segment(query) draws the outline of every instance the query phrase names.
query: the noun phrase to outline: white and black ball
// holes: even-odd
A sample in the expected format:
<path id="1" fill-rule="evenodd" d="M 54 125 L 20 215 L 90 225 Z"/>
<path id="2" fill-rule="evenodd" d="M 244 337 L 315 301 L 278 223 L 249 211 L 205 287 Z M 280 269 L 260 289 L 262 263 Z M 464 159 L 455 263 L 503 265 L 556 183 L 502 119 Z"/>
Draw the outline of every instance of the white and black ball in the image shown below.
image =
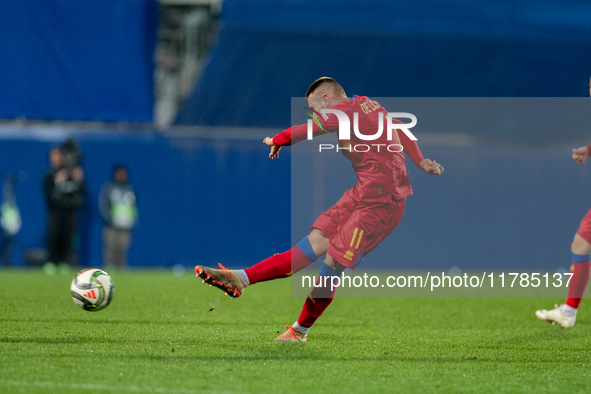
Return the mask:
<path id="1" fill-rule="evenodd" d="M 77 274 L 72 281 L 71 286 L 71 293 L 73 300 L 78 306 L 87 311 L 99 311 L 107 307 L 110 303 L 113 297 L 114 287 L 111 277 L 105 271 L 98 269 L 84 269 Z"/>

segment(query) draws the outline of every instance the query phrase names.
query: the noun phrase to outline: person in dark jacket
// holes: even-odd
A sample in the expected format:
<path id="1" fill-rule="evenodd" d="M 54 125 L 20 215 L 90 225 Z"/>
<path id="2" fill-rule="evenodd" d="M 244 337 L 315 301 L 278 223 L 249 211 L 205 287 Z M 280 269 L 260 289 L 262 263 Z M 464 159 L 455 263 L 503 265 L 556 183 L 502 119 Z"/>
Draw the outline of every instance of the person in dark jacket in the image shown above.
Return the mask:
<path id="1" fill-rule="evenodd" d="M 102 186 L 99 198 L 99 207 L 105 224 L 103 230 L 103 263 L 105 268 L 115 267 L 124 269 L 127 265 L 127 255 L 131 240 L 131 231 L 137 222 L 138 216 L 136 200 L 136 196 L 133 188 L 128 182 L 129 173 L 126 166 L 122 164 L 114 166 L 112 177 L 112 181 L 106 183 Z"/>
<path id="2" fill-rule="evenodd" d="M 73 240 L 76 234 L 77 222 L 77 212 L 84 204 L 85 183 L 83 169 L 78 165 L 68 165 L 62 150 L 58 148 L 54 148 L 49 152 L 50 170 L 46 172 L 43 185 L 48 207 L 48 261 L 55 264 L 62 264 L 66 263 L 72 266 L 77 265 L 77 258 L 73 244 Z"/>

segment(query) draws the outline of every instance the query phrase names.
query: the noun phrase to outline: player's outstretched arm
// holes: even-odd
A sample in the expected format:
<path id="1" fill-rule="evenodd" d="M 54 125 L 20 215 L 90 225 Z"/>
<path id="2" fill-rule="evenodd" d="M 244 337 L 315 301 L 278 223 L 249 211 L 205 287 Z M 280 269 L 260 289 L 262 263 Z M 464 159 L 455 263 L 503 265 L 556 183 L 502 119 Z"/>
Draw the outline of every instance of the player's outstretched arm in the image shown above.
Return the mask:
<path id="1" fill-rule="evenodd" d="M 444 169 L 440 164 L 430 160 L 431 159 L 423 159 L 419 164 L 419 166 L 422 170 L 428 174 L 433 175 L 440 175 L 443 173 Z"/>
<path id="2" fill-rule="evenodd" d="M 403 147 L 404 152 L 409 156 L 415 165 L 421 169 L 426 173 L 432 175 L 441 175 L 445 169 L 440 164 L 435 162 L 428 159 L 423 158 L 422 154 L 417 144 L 416 140 L 412 140 L 403 132 L 399 132 L 398 134 L 400 142 Z"/>
<path id="3" fill-rule="evenodd" d="M 273 139 L 269 137 L 266 137 L 263 142 L 264 143 L 268 146 L 272 148 L 269 154 L 269 158 L 272 159 L 274 158 L 278 160 L 279 152 L 281 150 L 281 146 L 278 146 L 273 143 Z"/>
<path id="4" fill-rule="evenodd" d="M 307 136 L 307 124 L 302 124 L 304 125 L 293 126 L 272 137 L 266 137 L 263 142 L 271 148 L 269 159 L 278 158 L 278 154 L 282 146 L 289 146 L 299 142 L 305 140 Z M 314 137 L 323 134 L 330 132 L 330 131 L 322 127 L 318 123 L 314 123 L 312 129 L 312 133 Z M 337 119 L 336 123 L 338 128 L 338 119 Z M 328 120 L 331 120 L 330 116 Z M 336 116 L 334 116 L 335 120 Z"/>
<path id="5" fill-rule="evenodd" d="M 578 163 L 584 163 L 585 161 L 589 156 L 589 148 L 588 146 L 584 146 L 576 149 L 572 149 L 572 159 L 573 159 Z"/>

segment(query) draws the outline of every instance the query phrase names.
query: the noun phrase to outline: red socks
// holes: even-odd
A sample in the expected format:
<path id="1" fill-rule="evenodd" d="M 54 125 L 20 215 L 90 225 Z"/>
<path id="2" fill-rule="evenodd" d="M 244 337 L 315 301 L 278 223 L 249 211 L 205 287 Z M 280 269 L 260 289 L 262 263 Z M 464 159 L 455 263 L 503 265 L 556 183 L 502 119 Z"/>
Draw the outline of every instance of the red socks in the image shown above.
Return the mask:
<path id="1" fill-rule="evenodd" d="M 571 272 L 574 272 L 569 284 L 567 303 L 565 304 L 573 308 L 578 308 L 582 298 L 585 291 L 586 286 L 589 280 L 591 264 L 587 255 L 587 262 L 572 263 Z"/>
<path id="2" fill-rule="evenodd" d="M 280 254 L 276 254 L 262 261 L 251 267 L 244 270 L 251 284 L 274 279 L 288 277 L 313 263 L 317 258 L 307 238 L 305 236 L 300 243 L 288 251 Z M 309 294 L 305 302 L 301 313 L 298 320 L 298 324 L 303 328 L 307 328 L 311 327 L 333 300 L 336 289 L 331 289 L 332 278 L 340 276 L 340 273 L 323 263 L 319 271 L 319 275 L 317 285 Z"/>
<path id="3" fill-rule="evenodd" d="M 316 287 L 311 291 L 306 299 L 301 313 L 298 319 L 298 323 L 301 327 L 310 328 L 322 314 L 326 308 L 330 305 L 333 300 L 336 288 L 331 291 L 330 280 L 325 281 L 326 286 L 322 287 Z M 319 275 L 318 282 L 322 279 Z"/>
<path id="4" fill-rule="evenodd" d="M 280 254 L 276 254 L 262 261 L 251 267 L 244 270 L 248 277 L 250 284 L 281 278 L 288 277 L 313 263 L 309 258 L 307 258 L 297 245 L 290 250 Z"/>

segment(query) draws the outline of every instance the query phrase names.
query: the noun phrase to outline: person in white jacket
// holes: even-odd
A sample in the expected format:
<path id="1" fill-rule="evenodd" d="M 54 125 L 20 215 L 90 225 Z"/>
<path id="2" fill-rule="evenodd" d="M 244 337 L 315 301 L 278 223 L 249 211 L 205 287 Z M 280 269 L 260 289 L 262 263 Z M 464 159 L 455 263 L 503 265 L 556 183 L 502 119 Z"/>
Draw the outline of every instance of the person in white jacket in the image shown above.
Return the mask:
<path id="1" fill-rule="evenodd" d="M 105 183 L 101 189 L 99 199 L 99 208 L 104 221 L 103 234 L 103 264 L 105 268 L 123 268 L 127 267 L 127 255 L 129 247 L 131 243 L 131 233 L 137 222 L 138 216 L 136 196 L 134 189 L 128 182 L 129 175 L 127 167 L 121 163 L 113 167 L 112 181 Z"/>

